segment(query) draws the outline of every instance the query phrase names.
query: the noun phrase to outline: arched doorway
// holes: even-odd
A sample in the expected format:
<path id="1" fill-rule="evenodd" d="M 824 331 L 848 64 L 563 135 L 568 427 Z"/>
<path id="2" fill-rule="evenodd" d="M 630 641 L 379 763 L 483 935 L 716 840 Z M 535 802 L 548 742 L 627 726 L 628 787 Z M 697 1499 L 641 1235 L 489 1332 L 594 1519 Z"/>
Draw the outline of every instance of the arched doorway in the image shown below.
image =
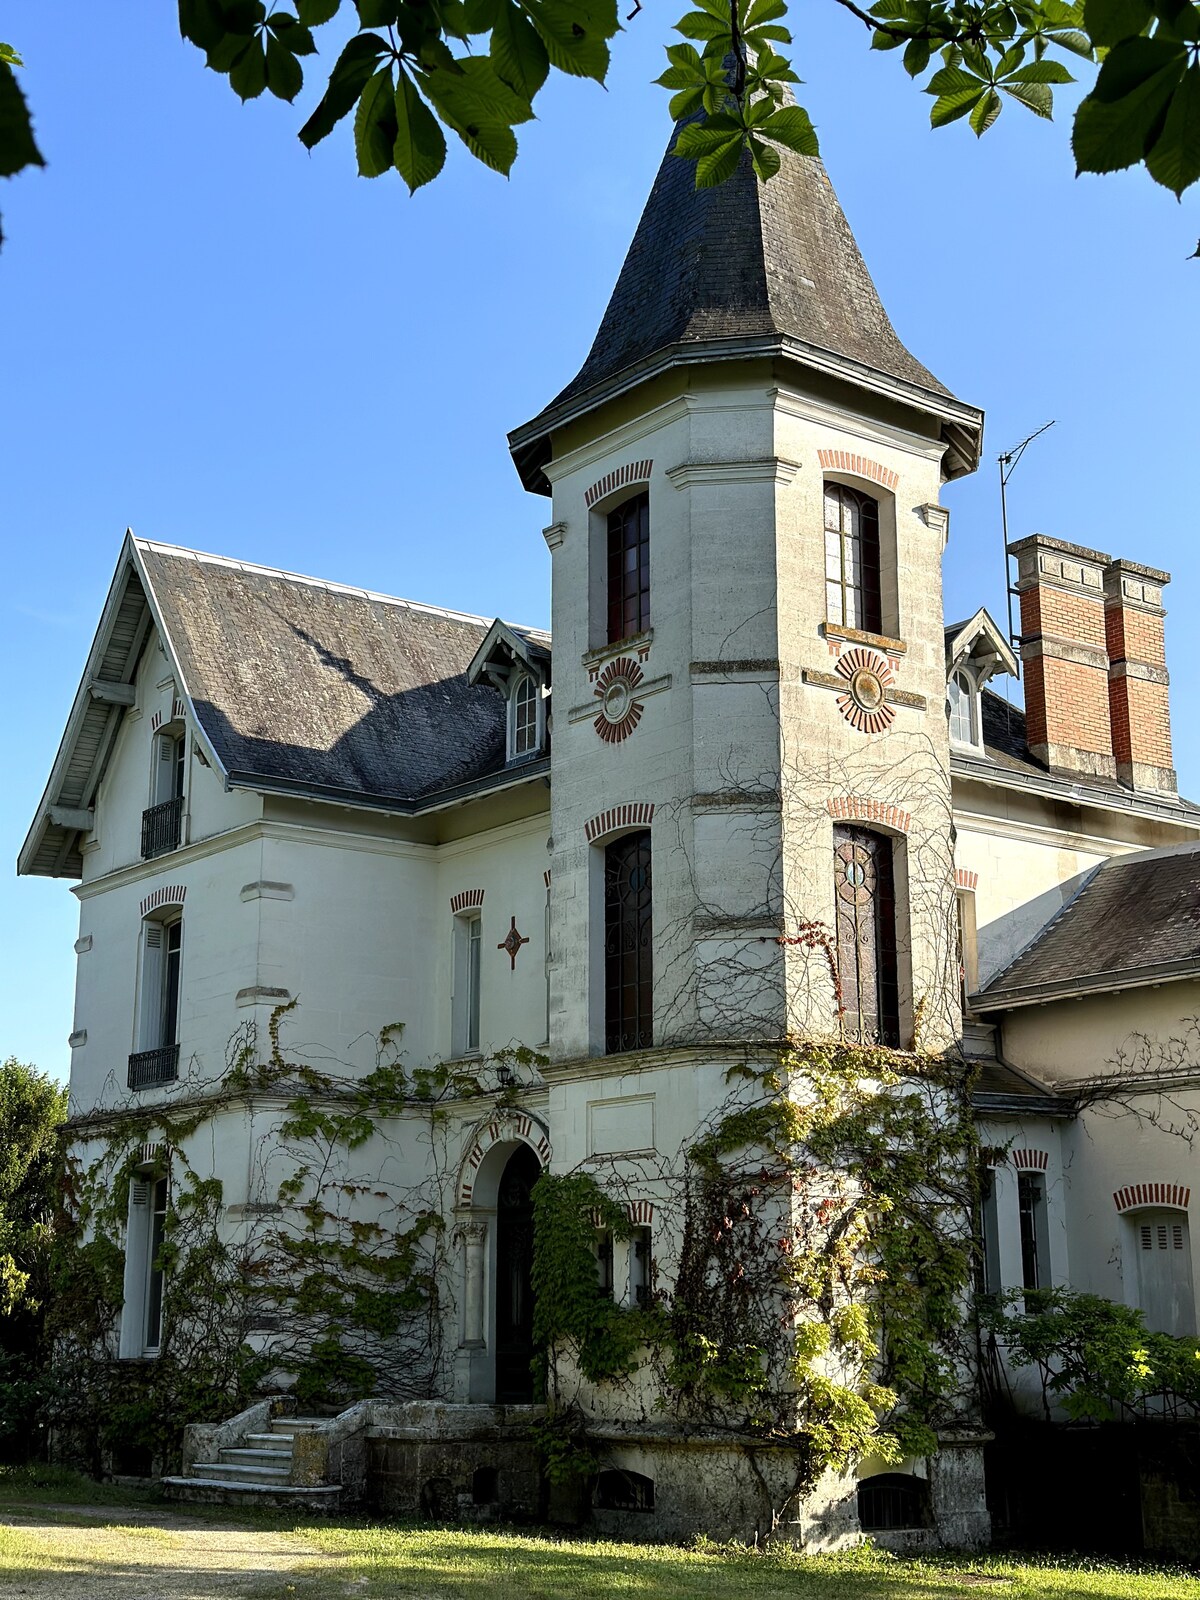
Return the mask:
<path id="1" fill-rule="evenodd" d="M 516 1404 L 532 1402 L 534 1395 L 533 1361 L 535 1352 L 533 1333 L 534 1301 L 532 1275 L 534 1237 L 532 1191 L 542 1169 L 533 1149 L 522 1143 L 509 1157 L 499 1181 L 496 1215 L 495 1338 L 495 1398 L 498 1403 Z"/>

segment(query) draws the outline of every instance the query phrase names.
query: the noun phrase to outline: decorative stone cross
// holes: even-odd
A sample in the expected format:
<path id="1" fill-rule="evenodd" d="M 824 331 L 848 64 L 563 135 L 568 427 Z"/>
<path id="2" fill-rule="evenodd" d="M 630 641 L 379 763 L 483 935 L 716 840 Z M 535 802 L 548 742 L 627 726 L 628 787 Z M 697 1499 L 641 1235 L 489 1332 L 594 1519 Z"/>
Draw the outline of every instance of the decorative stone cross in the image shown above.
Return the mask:
<path id="1" fill-rule="evenodd" d="M 511 919 L 510 929 L 504 940 L 496 947 L 510 955 L 510 970 L 515 970 L 515 961 L 521 947 L 529 942 L 528 937 L 521 936 L 516 926 L 515 915 Z"/>

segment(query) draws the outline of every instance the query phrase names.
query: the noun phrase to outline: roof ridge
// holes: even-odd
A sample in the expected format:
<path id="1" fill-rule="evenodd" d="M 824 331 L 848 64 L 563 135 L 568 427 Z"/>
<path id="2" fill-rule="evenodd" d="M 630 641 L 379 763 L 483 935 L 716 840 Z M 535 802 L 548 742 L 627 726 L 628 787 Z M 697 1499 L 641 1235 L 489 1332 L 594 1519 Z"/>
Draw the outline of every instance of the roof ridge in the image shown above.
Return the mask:
<path id="1" fill-rule="evenodd" d="M 435 605 L 293 571 L 203 551 L 158 540 L 150 540 L 131 534 L 132 542 L 139 549 L 280 579 L 366 600 L 405 607 L 410 610 L 490 627 L 495 620 L 507 620 Z M 527 625 L 509 622 L 508 626 L 549 637 L 549 630 Z"/>

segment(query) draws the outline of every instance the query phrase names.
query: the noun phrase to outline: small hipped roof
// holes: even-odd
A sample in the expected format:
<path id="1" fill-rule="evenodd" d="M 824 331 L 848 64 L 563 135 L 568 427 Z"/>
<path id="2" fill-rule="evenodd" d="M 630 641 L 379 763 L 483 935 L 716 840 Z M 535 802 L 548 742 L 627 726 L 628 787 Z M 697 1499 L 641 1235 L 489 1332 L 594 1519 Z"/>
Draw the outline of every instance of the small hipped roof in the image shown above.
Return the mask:
<path id="1" fill-rule="evenodd" d="M 974 469 L 978 455 L 982 413 L 956 399 L 906 348 L 891 325 L 822 162 L 784 150 L 780 172 L 765 184 L 757 180 L 746 155 L 731 179 L 713 188 L 696 190 L 694 163 L 675 157 L 668 148 L 596 337 L 580 372 L 535 419 L 510 434 L 510 449 L 527 488 L 548 492 L 542 469 L 550 455 L 550 431 L 670 365 L 778 354 L 933 412 L 941 418 L 951 477 Z"/>

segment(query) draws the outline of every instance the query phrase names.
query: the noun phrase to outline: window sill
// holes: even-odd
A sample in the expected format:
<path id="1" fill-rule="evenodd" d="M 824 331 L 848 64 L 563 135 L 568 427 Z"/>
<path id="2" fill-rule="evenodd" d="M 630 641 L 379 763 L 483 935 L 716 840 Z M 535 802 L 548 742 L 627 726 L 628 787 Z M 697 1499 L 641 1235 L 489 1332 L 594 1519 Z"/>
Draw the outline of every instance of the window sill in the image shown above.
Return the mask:
<path id="1" fill-rule="evenodd" d="M 868 645 L 894 655 L 903 655 L 907 653 L 907 643 L 900 639 L 871 632 L 846 627 L 827 621 L 821 625 L 824 638 L 850 643 Z"/>
<path id="2" fill-rule="evenodd" d="M 644 652 L 648 655 L 653 639 L 653 628 L 637 634 L 590 649 L 581 656 L 581 664 L 589 669 L 598 667 L 608 660 L 618 656 L 631 653 L 640 654 Z"/>

